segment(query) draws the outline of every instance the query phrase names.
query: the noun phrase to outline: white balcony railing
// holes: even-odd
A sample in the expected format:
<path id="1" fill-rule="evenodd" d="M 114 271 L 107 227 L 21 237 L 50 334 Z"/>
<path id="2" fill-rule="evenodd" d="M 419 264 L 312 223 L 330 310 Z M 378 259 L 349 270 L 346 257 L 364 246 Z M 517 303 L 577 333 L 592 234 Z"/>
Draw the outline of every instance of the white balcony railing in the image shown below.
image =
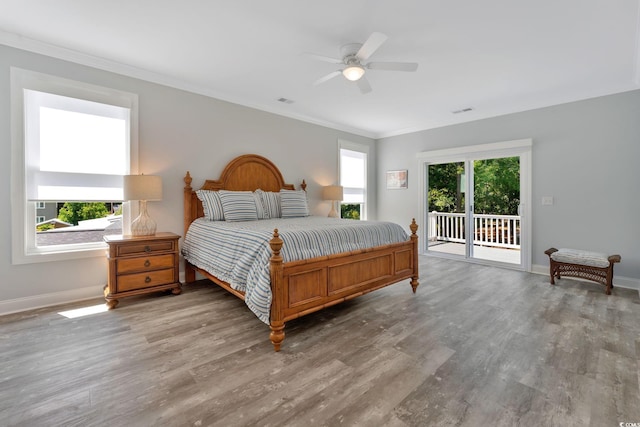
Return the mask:
<path id="1" fill-rule="evenodd" d="M 473 214 L 474 228 L 474 245 L 516 249 L 520 249 L 520 216 L 514 215 L 499 215 Z M 465 241 L 465 213 L 447 213 L 434 211 L 429 213 L 429 218 L 428 237 L 430 242 L 438 241 L 464 243 Z"/>

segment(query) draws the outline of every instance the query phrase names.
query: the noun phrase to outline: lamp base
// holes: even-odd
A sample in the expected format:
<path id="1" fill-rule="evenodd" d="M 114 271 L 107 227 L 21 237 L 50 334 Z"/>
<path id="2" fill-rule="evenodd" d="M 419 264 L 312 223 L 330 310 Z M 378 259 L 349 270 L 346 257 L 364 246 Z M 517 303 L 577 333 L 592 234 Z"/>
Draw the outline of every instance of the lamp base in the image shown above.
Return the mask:
<path id="1" fill-rule="evenodd" d="M 138 217 L 131 223 L 131 235 L 136 236 L 150 236 L 155 235 L 157 226 L 155 221 L 149 216 L 147 211 L 146 200 L 140 200 L 140 213 Z"/>
<path id="2" fill-rule="evenodd" d="M 335 201 L 331 201 L 331 209 L 328 215 L 328 217 L 337 218 L 339 217 L 339 215 L 335 208 Z"/>

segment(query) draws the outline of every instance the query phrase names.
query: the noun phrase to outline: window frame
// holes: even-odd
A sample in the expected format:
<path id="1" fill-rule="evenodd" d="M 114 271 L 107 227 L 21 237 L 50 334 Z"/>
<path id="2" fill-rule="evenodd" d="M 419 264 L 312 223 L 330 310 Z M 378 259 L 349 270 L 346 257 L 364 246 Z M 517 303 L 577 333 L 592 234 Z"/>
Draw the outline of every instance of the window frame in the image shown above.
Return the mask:
<path id="1" fill-rule="evenodd" d="M 12 264 L 23 264 L 85 258 L 103 256 L 106 243 L 102 242 L 68 245 L 58 245 L 44 248 L 35 246 L 36 207 L 38 202 L 27 200 L 26 178 L 25 133 L 25 89 L 27 89 L 123 107 L 130 109 L 129 148 L 129 173 L 134 174 L 138 172 L 138 95 L 131 93 L 19 68 L 12 66 L 10 70 L 11 90 L 11 126 L 12 156 L 11 185 L 13 197 L 12 206 Z M 123 209 L 123 229 L 127 229 L 132 218 L 126 202 Z"/>
<path id="2" fill-rule="evenodd" d="M 342 153 L 342 149 L 361 153 L 365 155 L 364 174 L 364 187 L 363 202 L 361 205 L 361 215 L 360 220 L 367 220 L 368 216 L 368 196 L 369 178 L 368 180 L 369 172 L 370 148 L 368 145 L 356 143 L 344 140 L 338 140 L 338 168 L 340 185 L 342 185 Z M 341 200 L 340 207 L 344 204 L 354 204 L 352 203 L 346 203 Z"/>

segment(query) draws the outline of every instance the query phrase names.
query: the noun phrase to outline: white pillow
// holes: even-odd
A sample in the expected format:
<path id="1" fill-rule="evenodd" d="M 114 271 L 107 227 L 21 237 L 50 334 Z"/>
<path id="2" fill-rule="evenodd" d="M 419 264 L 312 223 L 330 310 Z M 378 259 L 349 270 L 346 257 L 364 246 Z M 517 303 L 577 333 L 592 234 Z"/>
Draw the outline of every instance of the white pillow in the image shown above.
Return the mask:
<path id="1" fill-rule="evenodd" d="M 276 192 L 266 192 L 259 189 L 254 192 L 259 195 L 265 214 L 265 218 L 281 218 L 281 202 L 280 193 Z"/>
<path id="2" fill-rule="evenodd" d="M 202 190 L 197 190 L 196 193 L 197 197 L 201 200 L 203 207 L 205 218 L 211 221 L 224 221 L 224 212 L 219 193 L 218 191 Z"/>
<path id="3" fill-rule="evenodd" d="M 224 213 L 224 217 L 226 221 L 234 222 L 237 221 L 249 221 L 258 219 L 257 209 L 253 192 L 249 191 L 233 191 L 219 190 L 220 196 Z"/>
<path id="4" fill-rule="evenodd" d="M 280 190 L 281 206 L 281 217 L 283 218 L 304 217 L 309 216 L 309 210 L 305 191 L 301 190 L 287 190 L 284 189 Z"/>
<path id="5" fill-rule="evenodd" d="M 269 217 L 266 212 L 264 208 L 260 194 L 256 192 L 253 193 L 254 201 L 254 202 L 256 206 L 257 215 L 258 219 L 268 219 Z"/>

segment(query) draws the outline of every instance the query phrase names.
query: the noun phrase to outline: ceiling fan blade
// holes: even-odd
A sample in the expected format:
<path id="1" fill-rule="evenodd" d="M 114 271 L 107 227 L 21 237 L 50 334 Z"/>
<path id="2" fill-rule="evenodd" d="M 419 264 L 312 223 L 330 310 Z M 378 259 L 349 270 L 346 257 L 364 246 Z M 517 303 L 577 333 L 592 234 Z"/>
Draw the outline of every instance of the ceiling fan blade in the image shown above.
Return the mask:
<path id="1" fill-rule="evenodd" d="M 395 71 L 401 71 L 412 72 L 416 71 L 418 67 L 418 63 L 398 62 L 373 62 L 366 64 L 366 67 L 370 69 L 386 70 Z"/>
<path id="2" fill-rule="evenodd" d="M 369 57 L 386 41 L 388 37 L 384 34 L 377 32 L 373 32 L 369 37 L 365 43 L 361 46 L 356 55 L 356 56 L 360 61 L 364 61 Z"/>
<path id="3" fill-rule="evenodd" d="M 304 53 L 304 55 L 310 58 L 321 61 L 326 62 L 337 64 L 343 64 L 343 63 L 342 59 L 339 59 L 325 56 L 312 53 Z"/>
<path id="4" fill-rule="evenodd" d="M 317 80 L 313 83 L 314 86 L 317 85 L 321 84 L 341 74 L 342 72 L 341 70 L 337 70 L 326 75 Z"/>
<path id="5" fill-rule="evenodd" d="M 372 91 L 372 87 L 364 75 L 363 77 L 356 81 L 356 82 L 362 94 L 364 94 L 368 93 Z"/>

